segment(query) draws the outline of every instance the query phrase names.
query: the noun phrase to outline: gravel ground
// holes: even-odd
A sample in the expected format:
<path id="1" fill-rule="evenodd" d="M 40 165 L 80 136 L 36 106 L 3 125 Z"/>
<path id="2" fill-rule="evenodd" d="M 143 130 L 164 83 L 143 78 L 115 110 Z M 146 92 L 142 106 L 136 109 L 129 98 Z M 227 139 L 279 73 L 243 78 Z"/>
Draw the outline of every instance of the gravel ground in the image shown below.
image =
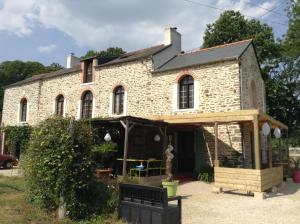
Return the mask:
<path id="1" fill-rule="evenodd" d="M 6 169 L 0 168 L 0 175 L 7 176 L 21 176 L 21 172 L 19 168 L 15 167 L 12 169 Z"/>
<path id="2" fill-rule="evenodd" d="M 196 181 L 182 184 L 178 187 L 178 194 L 183 196 L 182 206 L 183 212 L 183 224 L 255 224 L 300 224 L 300 184 L 296 184 L 289 182 L 283 187 L 280 189 L 280 193 L 271 193 L 267 195 L 267 199 L 263 200 L 248 196 L 234 194 L 224 193 L 217 194 L 212 192 L 213 184 L 208 184 Z"/>

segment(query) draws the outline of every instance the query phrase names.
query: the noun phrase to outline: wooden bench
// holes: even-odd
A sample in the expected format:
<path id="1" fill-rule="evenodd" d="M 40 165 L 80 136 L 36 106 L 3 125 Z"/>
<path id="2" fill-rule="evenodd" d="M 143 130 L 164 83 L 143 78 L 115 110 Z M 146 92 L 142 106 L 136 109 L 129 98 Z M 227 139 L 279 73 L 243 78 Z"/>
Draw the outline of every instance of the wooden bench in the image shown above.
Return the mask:
<path id="1" fill-rule="evenodd" d="M 181 196 L 179 196 L 168 198 L 166 188 L 162 188 L 149 186 L 145 186 L 132 184 L 119 184 L 119 195 L 118 216 L 125 220 L 129 223 L 150 224 L 181 224 Z M 177 204 L 173 204 L 167 203 L 171 201 L 177 201 Z"/>

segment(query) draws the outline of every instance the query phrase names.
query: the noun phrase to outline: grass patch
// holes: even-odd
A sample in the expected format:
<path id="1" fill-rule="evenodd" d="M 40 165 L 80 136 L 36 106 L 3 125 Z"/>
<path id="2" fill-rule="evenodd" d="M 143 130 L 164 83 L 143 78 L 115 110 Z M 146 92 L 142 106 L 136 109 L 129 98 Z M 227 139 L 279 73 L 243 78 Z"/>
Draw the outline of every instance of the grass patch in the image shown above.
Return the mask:
<path id="1" fill-rule="evenodd" d="M 1 206 L 0 213 L 0 224 L 45 224 L 49 223 L 58 224 L 102 224 L 108 224 L 112 223 L 121 224 L 122 222 L 118 220 L 116 214 L 107 214 L 99 216 L 93 216 L 90 220 L 78 221 L 73 221 L 68 219 L 62 220 L 58 220 L 55 213 L 49 213 L 44 210 L 37 207 L 26 200 L 26 196 L 24 180 L 22 177 L 8 177 L 0 176 L 0 202 Z"/>

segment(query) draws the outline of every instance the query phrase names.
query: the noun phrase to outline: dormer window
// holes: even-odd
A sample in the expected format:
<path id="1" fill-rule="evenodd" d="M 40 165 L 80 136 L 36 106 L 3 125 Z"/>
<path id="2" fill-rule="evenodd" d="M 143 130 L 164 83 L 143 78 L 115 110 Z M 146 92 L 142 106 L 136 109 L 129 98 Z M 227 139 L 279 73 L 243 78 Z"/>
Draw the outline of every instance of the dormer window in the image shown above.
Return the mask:
<path id="1" fill-rule="evenodd" d="M 85 60 L 84 73 L 84 77 L 83 82 L 85 83 L 89 83 L 93 81 L 93 60 L 87 60 L 86 62 Z"/>

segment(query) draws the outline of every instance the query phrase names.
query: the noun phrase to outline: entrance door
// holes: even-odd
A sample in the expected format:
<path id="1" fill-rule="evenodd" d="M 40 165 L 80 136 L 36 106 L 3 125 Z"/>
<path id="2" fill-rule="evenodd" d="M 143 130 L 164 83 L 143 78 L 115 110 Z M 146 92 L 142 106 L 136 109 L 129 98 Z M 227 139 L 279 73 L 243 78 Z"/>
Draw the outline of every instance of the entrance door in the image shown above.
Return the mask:
<path id="1" fill-rule="evenodd" d="M 187 172 L 189 173 L 194 171 L 195 167 L 195 156 L 194 147 L 194 132 L 192 131 L 184 131 L 182 132 L 178 132 L 178 172 Z"/>

